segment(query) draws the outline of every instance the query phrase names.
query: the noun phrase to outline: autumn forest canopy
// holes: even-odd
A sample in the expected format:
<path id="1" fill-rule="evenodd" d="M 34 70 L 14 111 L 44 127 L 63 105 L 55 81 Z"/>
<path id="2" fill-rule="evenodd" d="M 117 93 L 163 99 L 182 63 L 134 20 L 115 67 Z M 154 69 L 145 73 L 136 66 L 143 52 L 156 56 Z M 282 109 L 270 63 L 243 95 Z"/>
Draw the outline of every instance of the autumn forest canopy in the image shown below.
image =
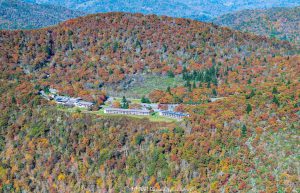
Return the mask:
<path id="1" fill-rule="evenodd" d="M 162 16 L 124 13 L 104 13 L 72 19 L 55 26 L 34 30 L 0 31 L 0 143 L 0 190 L 4 192 L 55 192 L 59 191 L 68 192 L 133 192 L 133 187 L 147 187 L 181 189 L 185 188 L 198 192 L 291 192 L 299 191 L 299 159 L 300 77 L 300 62 L 299 49 L 293 43 L 237 31 L 210 23 L 205 23 L 192 20 Z M 162 104 L 179 104 L 177 111 L 188 112 L 190 116 L 179 122 L 153 122 L 146 118 L 142 119 L 124 116 L 112 117 L 104 117 L 96 113 L 86 113 L 79 111 L 69 111 L 39 96 L 38 92 L 42 89 L 56 88 L 62 95 L 82 98 L 101 106 L 122 85 L 121 91 L 131 97 L 129 89 L 135 86 L 129 80 L 140 78 L 147 85 L 143 78 L 152 79 L 165 78 L 179 84 L 169 84 L 165 90 L 158 85 L 151 85 L 151 90 L 142 98 L 143 102 Z M 211 101 L 214 97 L 222 100 Z"/>

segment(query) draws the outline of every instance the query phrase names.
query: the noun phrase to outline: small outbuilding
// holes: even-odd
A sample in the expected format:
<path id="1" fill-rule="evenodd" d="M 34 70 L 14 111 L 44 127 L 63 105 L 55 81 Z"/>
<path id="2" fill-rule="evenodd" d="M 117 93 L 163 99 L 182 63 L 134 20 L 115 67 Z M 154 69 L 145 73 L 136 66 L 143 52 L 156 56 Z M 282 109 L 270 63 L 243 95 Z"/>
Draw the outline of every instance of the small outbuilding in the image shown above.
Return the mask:
<path id="1" fill-rule="evenodd" d="M 76 107 L 87 108 L 92 108 L 94 104 L 95 103 L 84 101 L 80 101 L 82 100 L 79 101 L 74 103 L 74 104 Z"/>

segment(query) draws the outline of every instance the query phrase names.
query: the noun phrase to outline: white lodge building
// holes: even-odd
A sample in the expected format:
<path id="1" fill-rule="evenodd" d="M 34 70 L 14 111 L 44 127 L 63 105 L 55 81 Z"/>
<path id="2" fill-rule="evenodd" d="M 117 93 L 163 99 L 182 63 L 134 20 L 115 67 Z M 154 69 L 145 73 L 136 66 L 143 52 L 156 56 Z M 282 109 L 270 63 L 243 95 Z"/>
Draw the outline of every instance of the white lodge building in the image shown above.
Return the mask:
<path id="1" fill-rule="evenodd" d="M 115 108 L 105 108 L 104 111 L 104 113 L 109 114 L 116 114 L 131 115 L 150 115 L 150 111 L 148 110 L 131 109 L 127 109 Z"/>
<path id="2" fill-rule="evenodd" d="M 162 111 L 158 113 L 162 116 L 163 116 L 171 118 L 174 118 L 180 120 L 186 117 L 189 117 L 189 114 L 185 113 L 170 111 Z"/>

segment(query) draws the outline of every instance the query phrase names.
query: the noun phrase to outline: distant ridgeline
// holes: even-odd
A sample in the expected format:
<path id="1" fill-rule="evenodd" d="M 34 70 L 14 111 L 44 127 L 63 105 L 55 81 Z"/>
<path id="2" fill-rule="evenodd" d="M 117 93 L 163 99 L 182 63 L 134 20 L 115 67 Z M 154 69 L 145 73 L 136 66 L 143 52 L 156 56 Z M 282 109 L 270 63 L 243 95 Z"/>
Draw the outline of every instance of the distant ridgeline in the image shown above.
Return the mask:
<path id="1" fill-rule="evenodd" d="M 235 13 L 231 13 L 223 15 L 213 20 L 213 22 L 219 25 L 227 26 L 234 29 L 245 32 L 251 32 L 260 35 L 264 35 L 273 38 L 277 38 L 281 40 L 290 41 L 300 46 L 300 7 L 294 7 L 292 8 L 275 8 L 260 10 L 248 10 L 240 11 Z"/>
<path id="2" fill-rule="evenodd" d="M 215 1 L 207 0 L 145 0 L 103 0 L 99 1 L 91 0 L 24 0 L 28 2 L 33 2 L 41 4 L 49 4 L 62 6 L 78 11 L 82 11 L 87 13 L 120 12 L 140 13 L 147 14 L 165 15 L 175 17 L 183 17 L 195 19 L 202 21 L 206 21 L 217 16 L 228 13 L 244 9 L 255 9 L 262 8 L 295 6 L 300 5 L 300 2 L 297 0 L 271 0 L 267 1 L 255 0 L 213 0 Z"/>
<path id="3" fill-rule="evenodd" d="M 267 1 L 249 0 L 226 1 L 190 0 L 183 1 L 179 0 L 120 0 L 111 1 L 105 0 L 98 1 L 86 0 L 85 1 L 79 0 L 25 0 L 21 1 L 17 0 L 0 0 L 0 29 L 33 29 L 50 26 L 69 19 L 92 13 L 121 12 L 150 14 L 165 15 L 174 17 L 187 18 L 207 22 L 213 22 L 219 25 L 227 26 L 245 32 L 251 32 L 258 35 L 265 35 L 268 37 L 273 37 L 299 44 L 300 19 L 299 8 L 289 8 L 295 6 L 300 6 L 300 2 L 295 0 L 282 1 L 278 0 Z M 256 9 L 267 9 L 265 10 L 254 10 Z M 274 7 L 282 7 L 280 8 L 272 8 Z"/>
<path id="4" fill-rule="evenodd" d="M 27 3 L 22 1 L 16 0 L 0 0 L 0 29 L 8 29 L 12 30 L 21 29 L 33 29 L 38 28 L 45 27 L 57 24 L 68 19 L 78 17 L 84 14 L 82 12 L 70 10 L 66 8 L 53 5 L 43 5 L 31 3 Z"/>

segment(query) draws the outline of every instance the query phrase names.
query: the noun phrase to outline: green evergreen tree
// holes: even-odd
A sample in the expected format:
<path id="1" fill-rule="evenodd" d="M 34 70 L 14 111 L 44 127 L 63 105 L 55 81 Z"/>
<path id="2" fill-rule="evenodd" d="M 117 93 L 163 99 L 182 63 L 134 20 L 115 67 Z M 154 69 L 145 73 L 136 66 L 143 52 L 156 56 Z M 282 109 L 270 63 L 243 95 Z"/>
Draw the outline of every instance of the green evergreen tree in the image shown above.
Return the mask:
<path id="1" fill-rule="evenodd" d="M 192 92 L 192 85 L 190 83 L 188 86 L 188 91 L 191 92 Z"/>
<path id="2" fill-rule="evenodd" d="M 35 84 L 34 89 L 39 91 L 41 89 L 40 85 L 36 85 Z"/>
<path id="3" fill-rule="evenodd" d="M 11 99 L 12 104 L 15 104 L 16 103 L 16 99 L 15 96 L 12 96 L 12 101 Z"/>
<path id="4" fill-rule="evenodd" d="M 141 100 L 141 103 L 145 103 L 150 104 L 151 103 L 148 97 L 147 99 L 144 95 Z"/>
<path id="5" fill-rule="evenodd" d="M 251 78 L 249 78 L 247 82 L 247 84 L 251 84 L 252 82 Z"/>
<path id="6" fill-rule="evenodd" d="M 173 95 L 173 99 L 175 103 L 182 103 L 184 101 L 182 99 L 175 95 Z"/>
<path id="7" fill-rule="evenodd" d="M 249 104 L 247 104 L 246 111 L 248 115 L 252 110 L 252 106 Z"/>
<path id="8" fill-rule="evenodd" d="M 119 46 L 118 42 L 114 42 L 113 49 L 114 54 L 117 50 L 118 50 Z"/>
<path id="9" fill-rule="evenodd" d="M 246 99 L 249 99 L 253 97 L 254 95 L 255 97 L 255 90 L 253 89 L 249 95 L 246 95 Z"/>
<path id="10" fill-rule="evenodd" d="M 213 80 L 213 84 L 216 86 L 218 86 L 218 82 L 217 78 L 214 78 Z"/>
<path id="11" fill-rule="evenodd" d="M 121 104 L 121 108 L 126 109 L 130 108 L 129 107 L 129 104 L 125 96 L 123 96 Z"/>
<path id="12" fill-rule="evenodd" d="M 228 74 L 229 68 L 227 67 L 224 72 L 224 76 L 228 76 Z"/>
<path id="13" fill-rule="evenodd" d="M 276 87 L 273 87 L 272 94 L 278 94 L 278 91 Z"/>
<path id="14" fill-rule="evenodd" d="M 163 53 L 167 52 L 168 49 L 166 44 L 163 44 L 163 50 L 162 48 Z"/>
<path id="15" fill-rule="evenodd" d="M 171 93 L 171 89 L 169 85 L 167 88 L 167 91 L 170 95 Z"/>
<path id="16" fill-rule="evenodd" d="M 228 79 L 225 79 L 225 84 L 228 85 Z"/>
<path id="17" fill-rule="evenodd" d="M 47 45 L 45 48 L 45 53 L 46 53 L 48 57 L 52 55 L 52 51 L 50 47 Z"/>
<path id="18" fill-rule="evenodd" d="M 145 139 L 143 135 L 140 135 L 136 136 L 135 143 L 136 141 L 136 145 L 140 145 Z"/>
<path id="19" fill-rule="evenodd" d="M 212 92 L 213 96 L 217 96 L 217 92 L 215 88 L 212 90 Z"/>
<path id="20" fill-rule="evenodd" d="M 50 92 L 50 88 L 51 87 L 47 86 L 44 88 L 44 92 L 47 94 L 51 93 Z"/>
<path id="21" fill-rule="evenodd" d="M 74 34 L 73 31 L 69 30 L 68 31 L 68 35 L 71 36 Z"/>
<path id="22" fill-rule="evenodd" d="M 242 137 L 246 137 L 247 135 L 247 129 L 245 125 L 243 125 L 241 132 L 242 130 Z"/>
<path id="23" fill-rule="evenodd" d="M 274 94 L 273 99 L 272 101 L 278 106 L 280 106 L 280 103 L 277 97 L 276 97 Z"/>
<path id="24" fill-rule="evenodd" d="M 209 81 L 207 84 L 207 88 L 211 88 L 211 83 Z"/>
<path id="25" fill-rule="evenodd" d="M 68 44 L 68 48 L 69 50 L 73 50 L 73 46 L 71 41 L 69 39 Z"/>
<path id="26" fill-rule="evenodd" d="M 171 78 L 174 78 L 175 76 L 173 72 L 174 71 L 169 70 L 167 73 L 167 76 Z"/>

